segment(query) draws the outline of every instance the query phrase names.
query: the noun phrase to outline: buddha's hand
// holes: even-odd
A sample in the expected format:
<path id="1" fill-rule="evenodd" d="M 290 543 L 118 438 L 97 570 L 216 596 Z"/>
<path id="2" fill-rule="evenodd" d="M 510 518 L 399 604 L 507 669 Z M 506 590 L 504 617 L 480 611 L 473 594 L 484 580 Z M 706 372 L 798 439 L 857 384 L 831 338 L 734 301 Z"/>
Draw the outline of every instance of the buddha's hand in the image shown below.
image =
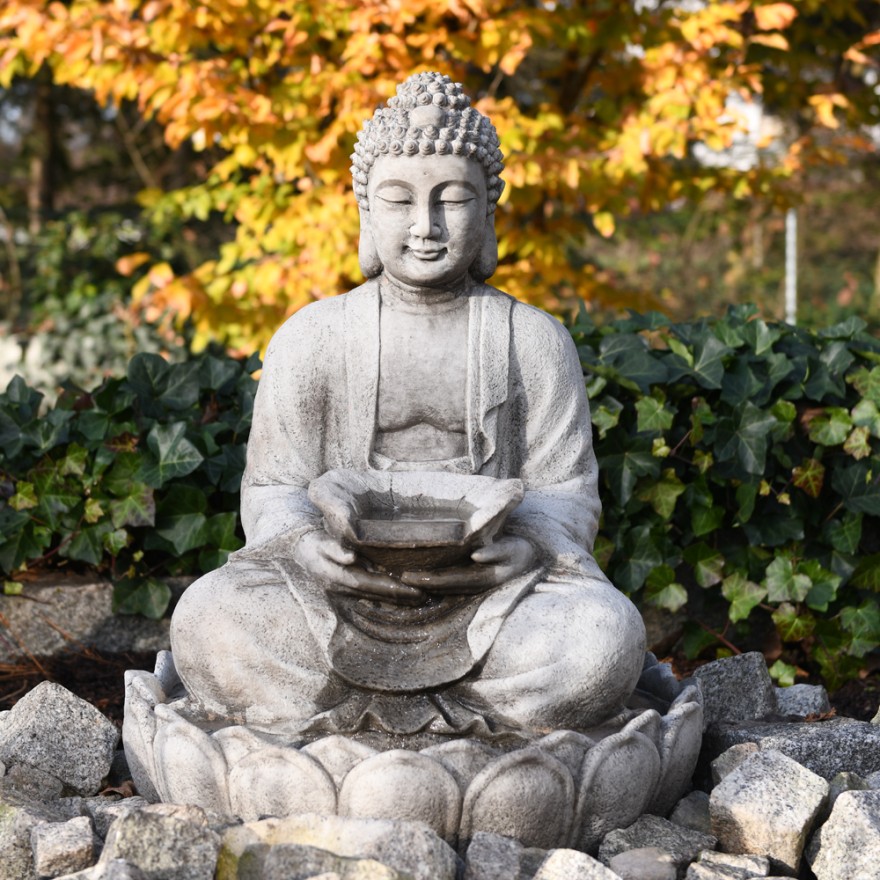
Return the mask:
<path id="1" fill-rule="evenodd" d="M 356 554 L 324 530 L 317 530 L 304 534 L 297 543 L 293 557 L 309 575 L 325 585 L 328 592 L 351 595 L 356 597 L 382 600 L 417 605 L 424 601 L 426 593 L 412 585 L 406 585 L 386 575 L 368 571 L 356 562 Z"/>
<path id="2" fill-rule="evenodd" d="M 534 547 L 527 539 L 507 534 L 492 543 L 475 551 L 471 557 L 475 565 L 443 569 L 435 572 L 427 571 L 404 572 L 401 576 L 401 582 L 424 590 L 429 593 L 448 595 L 478 594 L 502 585 L 530 570 L 538 559 Z"/>

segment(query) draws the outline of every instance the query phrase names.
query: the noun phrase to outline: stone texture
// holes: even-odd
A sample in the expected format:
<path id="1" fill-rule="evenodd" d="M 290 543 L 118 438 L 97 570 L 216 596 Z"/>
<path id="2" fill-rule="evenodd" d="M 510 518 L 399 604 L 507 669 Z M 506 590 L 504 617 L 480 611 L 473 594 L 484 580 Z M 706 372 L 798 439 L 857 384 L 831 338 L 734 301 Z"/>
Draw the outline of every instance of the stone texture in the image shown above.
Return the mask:
<path id="1" fill-rule="evenodd" d="M 113 584 L 99 579 L 68 575 L 51 575 L 32 582 L 26 582 L 20 596 L 0 596 L 0 662 L 11 662 L 25 653 L 37 656 L 54 655 L 75 646 L 85 645 L 107 652 L 166 650 L 170 645 L 169 622 L 149 620 L 138 615 L 115 615 L 112 609 Z"/>
<path id="2" fill-rule="evenodd" d="M 716 758 L 711 765 L 713 786 L 718 784 L 726 776 L 738 767 L 753 754 L 759 750 L 756 743 L 747 742 L 732 746 Z"/>
<path id="3" fill-rule="evenodd" d="M 477 832 L 473 836 L 466 850 L 464 880 L 492 880 L 502 877 L 514 880 L 520 876 L 521 857 L 523 848 L 518 842 L 504 836 L 485 832 Z"/>
<path id="4" fill-rule="evenodd" d="M 880 791 L 849 791 L 840 794 L 829 818 L 811 842 L 808 858 L 817 880 L 876 880 L 880 871 Z"/>
<path id="5" fill-rule="evenodd" d="M 549 852 L 535 874 L 533 880 L 617 880 L 617 875 L 600 862 L 585 853 L 570 849 L 556 849 Z"/>
<path id="6" fill-rule="evenodd" d="M 224 832 L 217 870 L 217 880 L 239 880 L 238 865 L 241 860 L 257 857 L 268 847 L 291 844 L 315 847 L 345 858 L 374 859 L 415 880 L 455 880 L 461 863 L 454 851 L 423 823 L 392 820 L 358 819 L 310 814 L 294 816 L 283 819 L 269 819 L 229 828 Z"/>
<path id="7" fill-rule="evenodd" d="M 806 717 L 812 715 L 820 715 L 831 711 L 831 707 L 827 692 L 823 686 L 819 685 L 797 684 L 789 687 L 776 689 L 776 699 L 779 715 Z"/>
<path id="8" fill-rule="evenodd" d="M 846 791 L 864 791 L 871 790 L 871 786 L 857 774 L 845 772 L 837 774 L 829 783 L 829 793 L 817 820 L 817 826 L 822 824 L 827 820 L 831 813 L 838 797 Z"/>
<path id="9" fill-rule="evenodd" d="M 62 823 L 47 823 L 37 825 L 31 828 L 30 836 L 35 872 L 41 876 L 52 877 L 85 869 L 92 865 L 95 859 L 94 837 L 90 820 L 86 817 L 78 817 Z"/>
<path id="10" fill-rule="evenodd" d="M 846 718 L 834 718 L 818 722 L 786 723 L 760 723 L 716 728 L 708 731 L 704 737 L 701 763 L 711 760 L 738 743 L 755 742 L 761 750 L 772 749 L 780 752 L 827 780 L 842 772 L 853 772 L 864 778 L 873 772 L 880 770 L 880 728 L 869 723 Z"/>
<path id="11" fill-rule="evenodd" d="M 777 708 L 775 689 L 770 678 L 763 655 L 756 652 L 750 652 L 710 663 L 698 668 L 694 673 L 694 678 L 699 681 L 703 691 L 704 707 L 704 721 L 707 726 L 721 722 L 738 722 L 764 718 L 776 712 Z"/>
<path id="12" fill-rule="evenodd" d="M 3 778 L 0 782 L 0 880 L 30 880 L 37 876 L 34 870 L 33 853 L 30 836 L 32 828 L 47 822 L 62 822 L 69 818 L 55 805 L 43 802 L 10 784 Z"/>
<path id="13" fill-rule="evenodd" d="M 726 777 L 711 793 L 710 808 L 713 833 L 717 836 L 720 848 L 733 853 L 748 853 L 768 856 L 775 865 L 793 873 L 797 872 L 806 839 L 827 795 L 829 786 L 827 782 L 779 752 L 769 750 L 756 753 Z"/>
<path id="14" fill-rule="evenodd" d="M 689 866 L 685 880 L 749 880 L 749 878 L 765 878 L 769 872 L 769 861 L 766 857 L 748 854 L 733 854 L 710 851 L 704 851 L 696 862 Z"/>
<path id="15" fill-rule="evenodd" d="M 18 763 L 34 766 L 56 777 L 78 794 L 89 795 L 96 793 L 110 768 L 119 736 L 117 728 L 95 708 L 58 684 L 43 681 L 17 702 L 0 731 L 0 759 L 8 765 Z"/>
<path id="16" fill-rule="evenodd" d="M 623 880 L 675 880 L 679 874 L 672 856 L 656 847 L 643 847 L 620 853 L 612 858 L 609 863 L 610 870 Z"/>
<path id="17" fill-rule="evenodd" d="M 285 844 L 255 849 L 239 861 L 238 869 L 241 880 L 258 877 L 262 880 L 309 880 L 320 877 L 332 877 L 341 880 L 405 880 L 399 872 L 375 860 L 342 857 L 315 847 Z"/>
<path id="18" fill-rule="evenodd" d="M 606 835 L 599 848 L 598 858 L 607 865 L 614 856 L 626 851 L 648 847 L 655 847 L 671 856 L 679 876 L 683 876 L 686 867 L 697 855 L 701 850 L 714 848 L 717 838 L 681 826 L 657 816 L 645 815 L 627 828 L 613 831 Z"/>
<path id="19" fill-rule="evenodd" d="M 203 812 L 199 810 L 194 815 L 197 821 L 191 821 L 158 808 L 164 805 L 148 806 L 120 817 L 112 824 L 99 861 L 99 871 L 114 859 L 121 859 L 137 867 L 148 880 L 211 880 L 214 876 L 220 844 L 220 836 L 208 827 Z"/>
<path id="20" fill-rule="evenodd" d="M 84 799 L 82 806 L 83 812 L 91 818 L 96 834 L 102 839 L 106 838 L 112 823 L 118 818 L 149 805 L 145 799 L 139 796 L 125 798 L 99 797 Z"/>
<path id="21" fill-rule="evenodd" d="M 703 791 L 695 790 L 680 800 L 669 817 L 670 821 L 687 828 L 709 835 L 711 834 L 711 824 L 709 808 L 709 794 Z"/>

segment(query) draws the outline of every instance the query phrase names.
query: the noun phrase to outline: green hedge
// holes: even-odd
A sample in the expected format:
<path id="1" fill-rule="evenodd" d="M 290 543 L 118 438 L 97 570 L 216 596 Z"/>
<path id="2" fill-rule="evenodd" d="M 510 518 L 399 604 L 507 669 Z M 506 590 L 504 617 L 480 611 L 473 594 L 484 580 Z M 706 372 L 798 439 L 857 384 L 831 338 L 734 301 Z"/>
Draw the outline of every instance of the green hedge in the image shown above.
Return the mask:
<path id="1" fill-rule="evenodd" d="M 605 519 L 595 553 L 614 583 L 643 605 L 700 610 L 701 621 L 689 624 L 683 645 L 690 654 L 735 648 L 770 619 L 788 651 L 772 668 L 778 679 L 790 682 L 798 664 L 814 664 L 831 688 L 859 671 L 867 654 L 880 646 L 880 615 L 874 594 L 880 589 L 880 344 L 857 318 L 816 333 L 761 321 L 750 307 L 733 307 L 723 319 L 675 325 L 660 315 L 635 316 L 599 327 L 583 312 L 570 329 L 580 353 L 591 398 Z M 106 571 L 116 580 L 118 609 L 160 616 L 170 597 L 158 576 L 201 572 L 217 566 L 242 542 L 237 518 L 238 492 L 259 364 L 206 354 L 178 366 L 146 353 L 132 359 L 126 379 L 111 379 L 91 394 L 68 388 L 48 414 L 39 415 L 40 396 L 15 379 L 0 400 L 0 566 L 13 592 L 18 571 L 64 559 Z"/>

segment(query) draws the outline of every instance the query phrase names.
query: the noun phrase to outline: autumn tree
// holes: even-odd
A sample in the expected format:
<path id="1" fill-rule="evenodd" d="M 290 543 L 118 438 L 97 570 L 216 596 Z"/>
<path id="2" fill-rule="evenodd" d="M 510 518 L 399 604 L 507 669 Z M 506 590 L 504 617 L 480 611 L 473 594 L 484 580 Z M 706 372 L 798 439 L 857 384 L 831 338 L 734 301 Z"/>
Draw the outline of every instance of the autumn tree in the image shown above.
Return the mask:
<path id="1" fill-rule="evenodd" d="M 349 289 L 360 281 L 356 254 L 357 218 L 347 165 L 357 131 L 374 107 L 392 95 L 397 82 L 416 70 L 439 69 L 461 81 L 497 126 L 506 155 L 508 187 L 498 209 L 500 264 L 493 282 L 521 298 L 560 310 L 577 299 L 641 307 L 652 304 L 637 290 L 616 290 L 589 261 L 589 237 L 613 234 L 616 218 L 715 193 L 783 202 L 793 199 L 806 170 L 877 149 L 865 130 L 879 119 L 876 48 L 880 43 L 880 5 L 874 0 L 735 0 L 698 3 L 565 0 L 217 0 L 209 5 L 187 0 L 71 0 L 46 4 L 40 0 L 7 0 L 0 15 L 0 87 L 49 69 L 55 82 L 92 91 L 99 103 L 113 109 L 134 101 L 141 115 L 160 124 L 167 142 L 217 154 L 201 178 L 180 189 L 146 188 L 140 198 L 149 211 L 203 219 L 219 213 L 235 228 L 235 237 L 193 271 L 179 276 L 165 263 L 152 263 L 136 290 L 153 314 L 167 309 L 194 322 L 199 343 L 217 337 L 243 350 L 264 343 L 283 317 L 312 300 Z M 746 128 L 741 108 L 759 101 L 782 121 L 783 135 L 755 145 L 755 161 L 746 169 L 696 160 L 695 144 L 722 156 Z M 137 259 L 120 267 L 133 272 Z"/>

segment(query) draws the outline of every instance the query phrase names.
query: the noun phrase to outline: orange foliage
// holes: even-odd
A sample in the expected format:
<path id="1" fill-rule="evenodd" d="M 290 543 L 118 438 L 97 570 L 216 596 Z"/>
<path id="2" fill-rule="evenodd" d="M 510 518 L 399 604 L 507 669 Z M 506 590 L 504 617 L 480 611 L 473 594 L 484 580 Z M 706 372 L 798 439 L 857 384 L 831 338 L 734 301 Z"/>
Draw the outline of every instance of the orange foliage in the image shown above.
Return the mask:
<path id="1" fill-rule="evenodd" d="M 495 282 L 522 299 L 561 310 L 576 299 L 621 301 L 601 272 L 571 265 L 592 234 L 613 235 L 616 217 L 719 191 L 771 196 L 816 155 L 833 155 L 835 134 L 852 136 L 861 106 L 818 76 L 793 91 L 790 110 L 801 115 L 801 132 L 746 172 L 694 163 L 690 149 L 697 141 L 723 152 L 744 125 L 730 109 L 730 95 L 753 101 L 767 86 L 771 64 L 803 71 L 811 60 L 794 54 L 792 36 L 806 42 L 819 15 L 860 27 L 855 0 L 772 2 L 710 0 L 704 4 L 595 3 L 584 0 L 350 0 L 116 0 L 5 0 L 0 15 L 0 86 L 49 64 L 57 82 L 92 90 L 100 103 L 136 102 L 142 113 L 163 125 L 167 143 L 219 148 L 223 156 L 205 178 L 184 191 L 144 193 L 144 204 L 203 219 L 216 210 L 235 220 L 236 236 L 211 260 L 186 277 L 174 277 L 167 265 L 154 266 L 137 291 L 152 312 L 169 309 L 194 321 L 199 343 L 218 337 L 240 350 L 263 344 L 284 316 L 315 299 L 349 289 L 360 281 L 356 257 L 357 213 L 350 190 L 349 157 L 360 124 L 410 72 L 438 68 L 462 82 L 497 126 L 506 155 L 508 187 L 497 210 L 501 262 Z M 864 26 L 861 35 L 834 49 L 846 64 L 870 65 L 879 37 Z"/>

